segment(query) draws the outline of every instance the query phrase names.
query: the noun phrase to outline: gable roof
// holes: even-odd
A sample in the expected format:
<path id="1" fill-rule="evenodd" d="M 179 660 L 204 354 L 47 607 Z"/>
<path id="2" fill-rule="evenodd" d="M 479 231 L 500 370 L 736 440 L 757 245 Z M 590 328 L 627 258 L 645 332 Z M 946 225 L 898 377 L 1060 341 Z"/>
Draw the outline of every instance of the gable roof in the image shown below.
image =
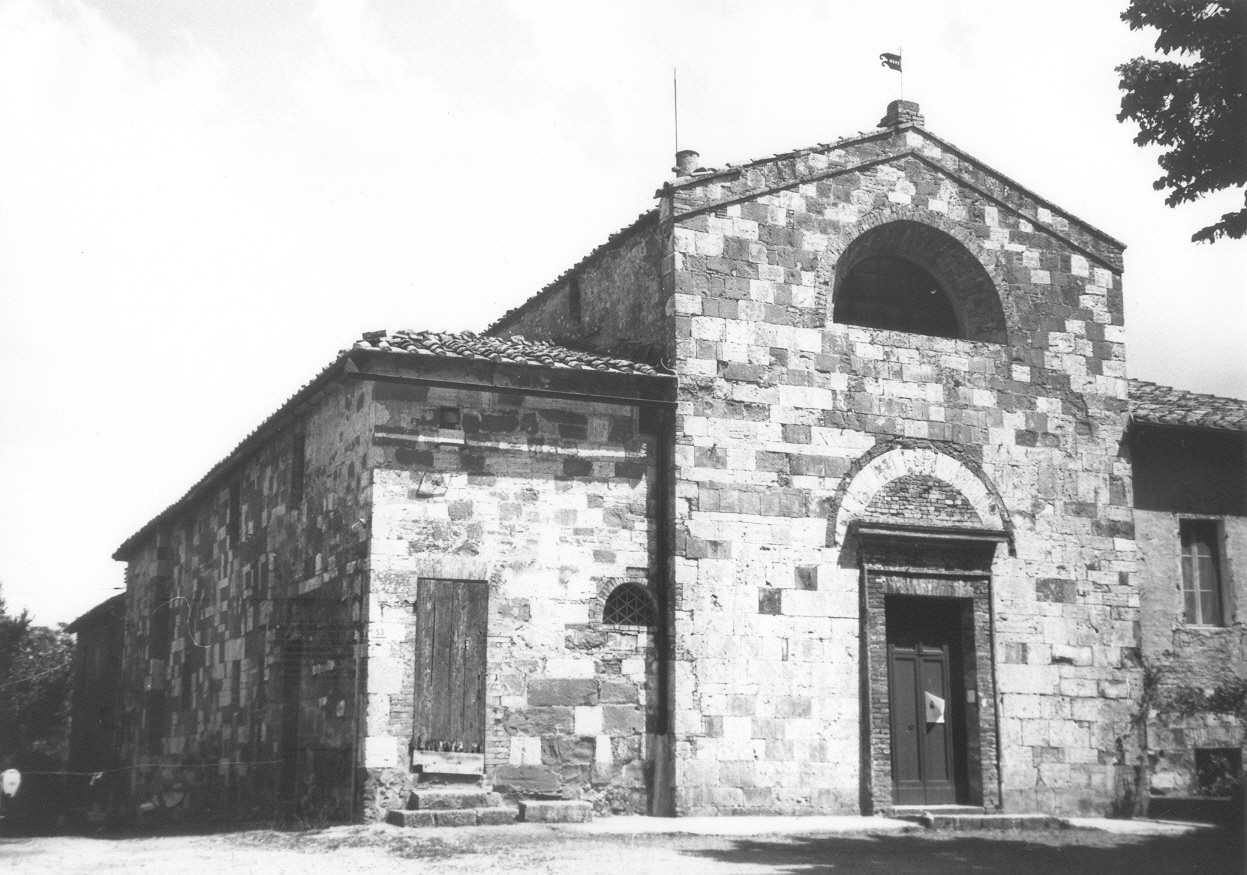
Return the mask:
<path id="1" fill-rule="evenodd" d="M 645 377 L 672 378 L 643 363 L 586 353 L 542 342 L 528 341 L 521 337 L 504 338 L 478 335 L 469 331 L 459 333 L 400 331 L 391 333 L 384 330 L 366 333 L 350 349 L 341 351 L 339 355 L 246 436 L 227 456 L 217 463 L 180 498 L 153 518 L 118 547 L 112 558 L 122 560 L 144 537 L 197 500 L 207 488 L 227 474 L 274 432 L 286 426 L 301 406 L 333 380 L 352 369 L 351 358 L 361 353 L 371 355 L 386 353 L 398 356 L 428 356 L 445 361 L 481 361 L 551 370 L 577 370 Z"/>
<path id="2" fill-rule="evenodd" d="M 996 206 L 1065 243 L 1115 273 L 1122 273 L 1121 254 L 1127 247 L 1122 242 L 915 123 L 908 121 L 832 141 L 720 168 L 704 169 L 666 182 L 655 195 L 673 194 L 678 197 L 673 217 L 677 220 L 818 180 L 839 177 L 903 159 L 913 159 L 950 178 Z M 720 183 L 707 189 L 716 195 L 700 200 L 692 191 L 706 183 Z M 846 162 L 836 153 L 856 148 L 861 154 L 856 162 Z M 919 140 L 908 139 L 908 134 L 914 134 Z"/>
<path id="3" fill-rule="evenodd" d="M 890 112 L 873 131 L 861 131 L 834 140 L 718 168 L 701 168 L 663 183 L 654 195 L 658 199 L 708 183 L 736 180 L 748 171 L 778 162 L 790 161 L 796 164 L 811 155 L 823 155 L 837 150 L 888 139 L 899 133 L 912 131 L 928 141 L 925 147 L 908 147 L 890 154 L 881 153 L 860 166 L 834 165 L 807 176 L 787 175 L 776 188 L 789 188 L 814 179 L 841 175 L 881 163 L 909 157 L 933 167 L 1008 212 L 1017 215 L 1115 273 L 1122 273 L 1121 257 L 1125 244 L 1074 214 L 1039 195 L 999 171 L 925 129 L 917 104 L 910 104 L 897 125 L 889 123 Z M 607 251 L 663 219 L 660 209 L 649 209 L 628 226 L 610 235 L 607 240 L 515 307 L 508 310 L 485 329 L 487 334 L 500 331 L 562 286 L 566 280 Z M 675 210 L 671 217 L 678 219 L 756 197 L 763 192 L 753 190 Z M 1069 236 L 1071 223 L 1097 242 L 1083 244 Z M 1102 245 L 1111 252 L 1099 251 Z"/>
<path id="4" fill-rule="evenodd" d="M 1146 424 L 1193 427 L 1235 431 L 1247 431 L 1247 402 L 1238 399 L 1192 392 L 1137 379 L 1128 379 L 1130 415 L 1133 421 Z"/>
<path id="5" fill-rule="evenodd" d="M 122 592 L 113 596 L 93 607 L 67 625 L 66 630 L 72 633 L 79 633 L 103 626 L 116 621 L 124 616 L 126 604 L 126 593 Z"/>

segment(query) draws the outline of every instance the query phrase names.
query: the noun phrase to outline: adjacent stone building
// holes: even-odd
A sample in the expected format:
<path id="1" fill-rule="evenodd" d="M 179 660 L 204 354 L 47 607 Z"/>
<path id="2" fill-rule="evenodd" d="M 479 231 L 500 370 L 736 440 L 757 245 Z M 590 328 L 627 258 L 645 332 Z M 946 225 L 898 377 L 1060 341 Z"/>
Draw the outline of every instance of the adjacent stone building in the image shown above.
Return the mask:
<path id="1" fill-rule="evenodd" d="M 925 130 L 916 105 L 895 101 L 875 132 L 724 169 L 704 169 L 686 152 L 652 209 L 481 336 L 403 332 L 366 334 L 192 489 L 117 551 L 128 564 L 125 761 L 136 764 L 135 794 L 197 808 L 259 809 L 275 804 L 362 818 L 396 806 L 416 779 L 468 774 L 516 797 L 587 798 L 598 810 L 658 814 L 867 813 L 952 804 L 1019 812 L 1107 812 L 1135 791 L 1136 767 L 1152 748 L 1138 718 L 1156 685 L 1147 650 L 1172 633 L 1170 664 L 1187 665 L 1187 638 L 1209 639 L 1230 675 L 1245 675 L 1241 629 L 1225 595 L 1220 613 L 1179 620 L 1172 604 L 1173 570 L 1157 532 L 1191 512 L 1235 540 L 1243 488 L 1205 509 L 1138 504 L 1131 473 L 1170 452 L 1157 398 L 1132 412 L 1125 370 L 1121 244 Z M 1242 462 L 1241 422 L 1210 462 L 1189 462 L 1191 475 Z M 1242 731 L 1226 727 L 1217 744 L 1242 746 Z"/>
<path id="2" fill-rule="evenodd" d="M 1133 465 L 1135 522 L 1140 564 L 1142 646 L 1149 670 L 1145 704 L 1151 793 L 1155 796 L 1226 795 L 1242 772 L 1242 750 L 1247 744 L 1247 628 L 1243 611 L 1247 604 L 1247 403 L 1184 391 L 1133 380 L 1129 444 Z"/>
<path id="3" fill-rule="evenodd" d="M 77 802 L 94 818 L 101 818 L 116 807 L 129 790 L 123 771 L 125 765 L 120 755 L 123 698 L 120 672 L 125 644 L 126 593 L 119 593 L 96 606 L 65 627 L 75 638 L 69 720 L 71 729 L 66 769 L 70 774 L 67 781 Z"/>

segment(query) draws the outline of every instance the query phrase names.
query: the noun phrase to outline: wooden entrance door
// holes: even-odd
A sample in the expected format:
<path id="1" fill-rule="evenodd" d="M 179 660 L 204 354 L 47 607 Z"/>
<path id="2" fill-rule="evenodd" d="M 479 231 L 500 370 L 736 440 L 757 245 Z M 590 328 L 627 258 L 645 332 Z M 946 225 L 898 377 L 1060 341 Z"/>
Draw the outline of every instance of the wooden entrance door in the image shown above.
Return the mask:
<path id="1" fill-rule="evenodd" d="M 418 751 L 481 753 L 484 749 L 486 645 L 488 585 L 483 581 L 420 579 L 417 586 L 414 724 L 413 747 Z"/>
<path id="2" fill-rule="evenodd" d="M 956 802 L 951 721 L 948 645 L 928 645 L 920 641 L 913 646 L 888 645 L 894 801 L 900 805 L 923 804 L 951 804 Z"/>

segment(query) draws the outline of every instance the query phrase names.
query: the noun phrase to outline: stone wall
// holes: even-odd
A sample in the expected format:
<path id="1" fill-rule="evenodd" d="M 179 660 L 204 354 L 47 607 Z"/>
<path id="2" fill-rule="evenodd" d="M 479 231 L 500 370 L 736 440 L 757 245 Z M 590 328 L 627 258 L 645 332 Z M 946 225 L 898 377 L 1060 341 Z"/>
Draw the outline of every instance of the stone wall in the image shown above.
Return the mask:
<path id="1" fill-rule="evenodd" d="M 664 343 L 664 298 L 660 283 L 662 256 L 666 248 L 653 211 L 616 235 L 532 299 L 501 318 L 489 329 L 489 333 L 507 337 L 520 335 L 533 339 L 546 339 L 559 344 L 657 364 L 670 353 Z M 573 295 L 579 299 L 578 307 L 571 302 Z"/>
<path id="2" fill-rule="evenodd" d="M 655 444 L 636 405 L 398 384 L 379 384 L 374 400 L 372 564 L 369 615 L 367 743 L 370 812 L 399 806 L 415 778 L 411 771 L 416 622 L 412 608 L 420 578 L 489 582 L 484 780 L 513 796 L 588 799 L 601 811 L 645 813 L 650 805 L 653 739 L 658 701 L 654 641 L 650 630 L 603 625 L 601 612 L 608 594 L 622 582 L 650 583 L 657 572 L 654 519 Z M 574 384 L 583 392 L 616 395 L 622 391 L 581 372 Z"/>
<path id="3" fill-rule="evenodd" d="M 366 563 L 368 401 L 369 387 L 348 382 L 331 384 L 262 445 L 197 489 L 199 496 L 128 549 L 127 636 L 123 668 L 126 716 L 124 759 L 133 766 L 133 802 L 150 816 L 221 815 L 240 817 L 299 811 L 308 816 L 349 817 L 354 810 L 352 796 L 357 694 L 356 654 Z"/>
<path id="4" fill-rule="evenodd" d="M 858 458 L 881 447 L 913 445 L 976 465 L 1012 539 L 1013 551 L 996 556 L 991 579 L 1000 741 L 999 796 L 1006 810 L 1104 811 L 1114 799 L 1138 679 L 1130 471 L 1117 452 L 1127 412 L 1118 245 L 922 132 L 902 130 L 678 182 L 667 190 L 660 211 L 674 223 L 669 274 L 680 394 L 677 428 L 676 675 L 676 781 L 680 813 L 855 812 L 861 807 L 860 582 L 855 557 L 842 550 L 827 522 L 844 479 Z M 963 247 L 998 289 L 1007 343 L 942 338 L 833 324 L 831 297 L 841 256 L 863 232 L 893 222 L 926 224 Z M 758 593 L 782 589 L 778 602 Z"/>
<path id="5" fill-rule="evenodd" d="M 1191 626 L 1184 623 L 1179 522 L 1190 515 L 1157 511 L 1135 510 L 1135 524 L 1141 559 L 1140 584 L 1143 655 L 1159 671 L 1157 691 L 1162 707 L 1152 710 L 1148 724 L 1148 745 L 1152 754 L 1151 791 L 1158 794 L 1184 794 L 1196 791 L 1194 754 L 1197 748 L 1247 748 L 1247 730 L 1240 716 L 1197 709 L 1185 714 L 1173 707 L 1175 695 L 1189 698 L 1192 691 L 1205 695 L 1229 680 L 1247 678 L 1247 632 L 1242 611 L 1247 602 L 1247 518 L 1240 516 L 1219 517 L 1223 537 L 1220 572 L 1227 610 L 1224 626 Z"/>

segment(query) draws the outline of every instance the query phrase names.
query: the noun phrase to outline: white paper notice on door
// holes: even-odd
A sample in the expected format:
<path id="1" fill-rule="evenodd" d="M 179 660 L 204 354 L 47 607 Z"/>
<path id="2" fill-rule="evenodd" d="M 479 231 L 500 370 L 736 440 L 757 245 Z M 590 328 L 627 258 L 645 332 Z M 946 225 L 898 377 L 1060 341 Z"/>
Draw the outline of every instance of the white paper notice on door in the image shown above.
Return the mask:
<path id="1" fill-rule="evenodd" d="M 925 699 L 926 721 L 929 724 L 943 724 L 945 721 L 945 700 L 936 696 L 929 692 L 925 692 Z"/>

